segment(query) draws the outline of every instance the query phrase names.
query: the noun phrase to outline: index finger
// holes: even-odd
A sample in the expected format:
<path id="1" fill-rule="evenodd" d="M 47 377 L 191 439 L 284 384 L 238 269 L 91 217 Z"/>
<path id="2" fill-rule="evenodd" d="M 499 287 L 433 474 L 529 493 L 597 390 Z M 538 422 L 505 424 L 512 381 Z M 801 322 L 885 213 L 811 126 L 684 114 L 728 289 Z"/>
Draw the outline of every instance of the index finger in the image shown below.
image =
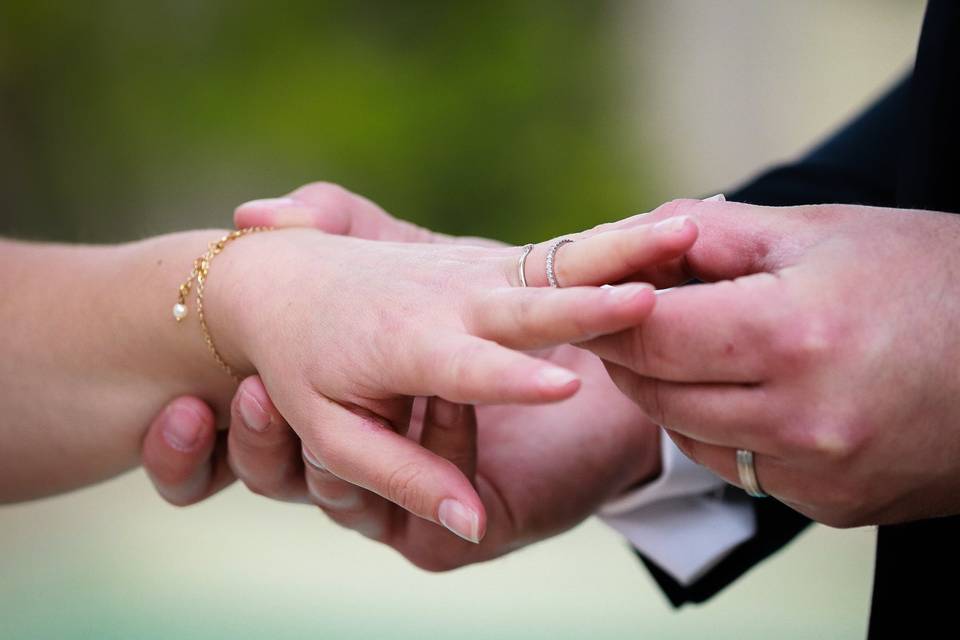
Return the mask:
<path id="1" fill-rule="evenodd" d="M 677 382 L 719 382 L 754 383 L 765 381 L 771 372 L 769 348 L 774 345 L 778 335 L 776 329 L 784 323 L 788 314 L 777 278 L 769 274 L 759 274 L 734 281 L 680 287 L 658 296 L 657 305 L 642 325 L 618 333 L 598 337 L 580 344 L 601 358 L 625 367 L 643 376 Z"/>

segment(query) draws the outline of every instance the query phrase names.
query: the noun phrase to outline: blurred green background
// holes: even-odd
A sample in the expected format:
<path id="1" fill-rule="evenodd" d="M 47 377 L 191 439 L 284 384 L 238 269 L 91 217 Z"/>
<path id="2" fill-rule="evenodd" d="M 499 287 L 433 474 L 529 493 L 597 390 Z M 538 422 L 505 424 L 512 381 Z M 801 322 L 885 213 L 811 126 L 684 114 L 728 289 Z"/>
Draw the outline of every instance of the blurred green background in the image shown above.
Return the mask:
<path id="1" fill-rule="evenodd" d="M 447 232 L 487 235 L 519 243 L 563 233 L 650 208 L 666 198 L 717 192 L 766 165 L 794 155 L 873 96 L 909 64 L 918 32 L 922 1 L 633 1 L 411 2 L 97 1 L 85 3 L 0 0 L 0 234 L 83 242 L 119 241 L 177 229 L 228 224 L 232 207 L 247 199 L 281 194 L 309 180 L 333 180 L 370 197 L 395 214 Z M 592 520 L 568 534 L 492 563 L 442 575 L 421 573 L 390 552 L 332 525 L 308 508 L 268 503 L 236 487 L 200 506 L 178 511 L 159 501 L 140 472 L 68 496 L 0 509 L 0 638 L 414 638 L 524 638 L 863 637 L 869 597 L 873 532 L 816 529 L 705 606 L 673 612 L 617 535 Z"/>

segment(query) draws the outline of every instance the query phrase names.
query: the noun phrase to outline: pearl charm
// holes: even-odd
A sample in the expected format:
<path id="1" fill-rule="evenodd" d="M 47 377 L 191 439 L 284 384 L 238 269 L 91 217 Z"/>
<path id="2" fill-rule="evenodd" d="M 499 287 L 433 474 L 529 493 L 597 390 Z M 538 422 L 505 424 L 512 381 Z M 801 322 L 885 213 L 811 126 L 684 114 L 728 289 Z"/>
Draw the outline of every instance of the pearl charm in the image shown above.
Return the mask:
<path id="1" fill-rule="evenodd" d="M 188 312 L 187 306 L 181 303 L 176 303 L 178 304 L 173 305 L 172 312 L 173 316 L 178 322 L 182 320 L 187 316 Z"/>

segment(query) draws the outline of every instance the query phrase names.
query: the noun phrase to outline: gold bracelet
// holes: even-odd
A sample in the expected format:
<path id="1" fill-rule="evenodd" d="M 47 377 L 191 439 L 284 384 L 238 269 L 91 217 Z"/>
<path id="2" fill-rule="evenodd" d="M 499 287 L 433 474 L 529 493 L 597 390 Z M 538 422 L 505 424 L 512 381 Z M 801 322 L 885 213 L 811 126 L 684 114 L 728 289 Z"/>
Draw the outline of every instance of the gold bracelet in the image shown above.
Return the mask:
<path id="1" fill-rule="evenodd" d="M 216 256 L 221 253 L 229 242 L 252 233 L 270 230 L 272 227 L 251 227 L 231 232 L 217 241 L 210 243 L 206 252 L 195 260 L 193 268 L 187 280 L 179 286 L 178 301 L 173 305 L 172 314 L 178 324 L 188 316 L 186 301 L 196 280 L 196 305 L 201 331 L 205 342 L 214 359 L 225 372 L 239 382 L 241 378 L 229 364 L 223 358 L 216 347 L 210 332 L 204 315 L 203 298 L 205 283 L 208 276 L 211 263 Z"/>

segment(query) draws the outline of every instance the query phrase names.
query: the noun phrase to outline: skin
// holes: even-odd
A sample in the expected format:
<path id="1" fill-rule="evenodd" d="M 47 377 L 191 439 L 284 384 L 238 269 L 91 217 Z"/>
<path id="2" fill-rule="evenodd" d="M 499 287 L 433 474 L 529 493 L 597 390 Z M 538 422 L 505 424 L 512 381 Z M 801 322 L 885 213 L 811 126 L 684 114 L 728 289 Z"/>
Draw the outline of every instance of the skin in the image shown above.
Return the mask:
<path id="1" fill-rule="evenodd" d="M 162 496 L 179 506 L 201 501 L 228 483 L 230 469 L 253 491 L 271 498 L 317 504 L 336 522 L 392 546 L 415 564 L 429 570 L 443 570 L 493 558 L 572 527 L 593 513 L 599 505 L 631 487 L 648 481 L 659 473 L 659 430 L 611 382 L 597 357 L 565 344 L 539 354 L 577 373 L 584 384 L 575 397 L 549 406 L 469 406 L 436 399 L 418 403 L 408 437 L 455 464 L 475 484 L 488 515 L 486 535 L 479 544 L 470 544 L 423 519 L 409 515 L 372 493 L 342 480 L 317 460 L 276 411 L 259 377 L 245 379 L 233 402 L 231 426 L 226 442 L 216 446 L 211 412 L 201 421 L 195 412 L 178 412 L 178 407 L 202 405 L 194 398 L 179 398 L 154 423 L 144 443 L 144 463 Z M 390 217 L 374 204 L 331 184 L 314 184 L 285 197 L 241 205 L 236 214 L 237 225 L 309 224 L 331 232 L 402 241 L 475 244 L 476 240 L 443 237 Z M 191 430 L 198 435 L 196 446 L 188 451 L 171 447 L 164 435 L 168 429 Z M 543 325 L 529 325 L 529 341 L 543 340 Z M 537 282 L 541 268 L 527 270 L 528 281 Z M 659 277 L 659 268 L 640 270 L 646 276 Z M 565 254 L 559 268 L 571 257 Z M 596 428 L 583 429 L 586 421 Z"/>
<path id="2" fill-rule="evenodd" d="M 472 540 L 481 538 L 487 523 L 484 505 L 470 479 L 455 464 L 403 435 L 409 427 L 414 397 L 438 396 L 454 403 L 538 404 L 562 401 L 574 395 L 582 383 L 575 372 L 524 352 L 625 329 L 647 318 L 656 300 L 650 285 L 628 283 L 609 290 L 588 286 L 625 279 L 648 265 L 672 259 L 686 251 L 696 238 L 696 227 L 687 221 L 679 225 L 637 226 L 614 233 L 586 232 L 564 250 L 564 262 L 557 272 L 566 289 L 517 288 L 517 248 L 448 244 L 374 242 L 306 229 L 284 229 L 248 235 L 229 244 L 212 264 L 203 305 L 220 354 L 241 374 L 258 373 L 278 412 L 328 472 Z M 194 314 L 178 325 L 169 314 L 176 292 L 194 258 L 225 231 L 215 230 L 171 235 L 115 247 L 72 247 L 3 241 L 0 253 L 0 284 L 6 293 L 0 305 L 2 363 L 0 367 L 3 448 L 0 452 L 0 501 L 26 500 L 102 480 L 133 466 L 150 417 L 168 400 L 190 389 L 212 407 L 195 402 L 176 405 L 164 414 L 168 419 L 186 415 L 211 427 L 211 409 L 224 416 L 235 386 L 208 354 Z M 183 429 L 165 432 L 165 442 L 184 451 L 199 443 L 213 452 L 215 444 Z M 529 259 L 541 271 L 547 246 L 539 245 Z M 210 470 L 209 484 L 224 481 L 223 464 Z"/>
<path id="3" fill-rule="evenodd" d="M 960 513 L 960 391 L 955 369 L 960 353 L 960 340 L 954 327 L 960 308 L 956 280 L 960 217 L 943 213 L 835 205 L 770 208 L 723 202 L 675 201 L 651 214 L 657 221 L 678 215 L 693 217 L 701 230 L 701 240 L 683 259 L 672 264 L 677 282 L 694 277 L 712 284 L 680 288 L 659 297 L 657 310 L 643 326 L 587 342 L 588 349 L 605 359 L 615 383 L 661 425 L 690 457 L 738 485 L 735 449 L 752 449 L 759 481 L 766 492 L 815 520 L 839 527 L 889 523 Z"/>

